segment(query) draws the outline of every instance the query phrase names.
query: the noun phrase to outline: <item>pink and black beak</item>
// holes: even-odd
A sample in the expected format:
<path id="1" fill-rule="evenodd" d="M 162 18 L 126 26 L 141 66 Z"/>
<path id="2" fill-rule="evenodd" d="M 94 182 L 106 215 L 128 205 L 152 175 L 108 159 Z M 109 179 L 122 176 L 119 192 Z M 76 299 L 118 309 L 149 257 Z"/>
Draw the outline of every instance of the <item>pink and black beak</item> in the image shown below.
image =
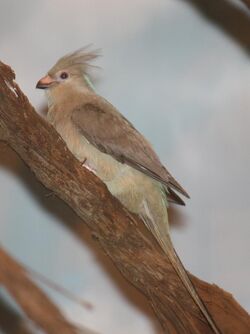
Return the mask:
<path id="1" fill-rule="evenodd" d="M 46 89 L 50 87 L 55 81 L 55 80 L 50 77 L 52 76 L 47 75 L 46 76 L 40 79 L 37 83 L 36 88 L 42 89 Z"/>

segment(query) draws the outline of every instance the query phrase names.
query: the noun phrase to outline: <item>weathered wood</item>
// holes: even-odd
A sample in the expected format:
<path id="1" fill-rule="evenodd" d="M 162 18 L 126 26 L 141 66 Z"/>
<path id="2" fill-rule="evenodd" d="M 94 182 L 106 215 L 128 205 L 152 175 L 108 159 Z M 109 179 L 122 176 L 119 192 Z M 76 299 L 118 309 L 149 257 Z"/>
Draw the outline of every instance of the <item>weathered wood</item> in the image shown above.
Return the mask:
<path id="1" fill-rule="evenodd" d="M 104 184 L 93 174 L 81 166 L 80 162 L 75 159 L 52 126 L 37 114 L 17 85 L 13 82 L 14 75 L 10 68 L 0 62 L 0 137 L 13 148 L 46 187 L 53 191 L 63 200 L 84 220 L 103 249 L 123 275 L 147 297 L 153 308 L 166 333 L 204 333 L 213 333 L 179 279 L 165 255 L 149 234 L 139 218 L 129 213 L 108 191 Z M 222 333 L 250 333 L 250 319 L 246 311 L 234 300 L 232 296 L 214 285 L 209 284 L 191 276 L 193 282 Z"/>

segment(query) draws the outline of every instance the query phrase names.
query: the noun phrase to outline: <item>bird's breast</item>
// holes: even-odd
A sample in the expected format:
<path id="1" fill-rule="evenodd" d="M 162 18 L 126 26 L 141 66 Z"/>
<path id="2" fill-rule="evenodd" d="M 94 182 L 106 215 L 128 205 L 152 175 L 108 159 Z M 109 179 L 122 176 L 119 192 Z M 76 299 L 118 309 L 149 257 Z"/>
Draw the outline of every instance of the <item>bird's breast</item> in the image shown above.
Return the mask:
<path id="1" fill-rule="evenodd" d="M 140 214 L 141 210 L 143 210 L 142 205 L 146 200 L 150 208 L 151 207 L 155 207 L 154 211 L 160 210 L 160 214 L 157 214 L 158 218 L 165 220 L 166 212 L 165 196 L 162 191 L 162 187 L 158 182 L 153 180 L 146 175 L 125 164 L 120 163 L 110 155 L 103 153 L 88 141 L 81 133 L 71 120 L 71 117 L 61 117 L 59 113 L 49 113 L 47 117 L 50 122 L 56 129 L 66 143 L 69 149 L 76 158 L 83 163 L 83 165 L 95 173 L 107 186 L 110 192 L 117 198 L 132 212 Z"/>
<path id="2" fill-rule="evenodd" d="M 78 160 L 82 162 L 100 178 L 101 178 L 103 182 L 108 182 L 114 179 L 116 176 L 125 165 L 121 164 L 110 155 L 103 153 L 99 150 L 86 139 L 81 133 L 71 120 L 71 117 L 66 116 L 62 117 L 59 112 L 57 113 L 54 111 L 48 113 L 47 118 L 48 120 L 55 128 L 67 145 L 67 146 L 72 153 Z"/>

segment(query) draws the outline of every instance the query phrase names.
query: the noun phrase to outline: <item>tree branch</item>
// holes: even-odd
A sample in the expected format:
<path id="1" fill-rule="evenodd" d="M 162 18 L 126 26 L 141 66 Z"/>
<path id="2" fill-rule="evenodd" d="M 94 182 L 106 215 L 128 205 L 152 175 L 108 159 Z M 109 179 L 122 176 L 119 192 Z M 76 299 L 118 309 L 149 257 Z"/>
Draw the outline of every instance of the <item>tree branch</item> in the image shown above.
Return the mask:
<path id="1" fill-rule="evenodd" d="M 240 0 L 249 8 L 250 8 L 250 0 Z"/>
<path id="2" fill-rule="evenodd" d="M 219 28 L 219 31 L 224 33 L 243 49 L 245 52 L 249 53 L 250 37 L 249 33 L 250 29 L 250 19 L 248 11 L 244 11 L 236 6 L 232 1 L 226 0 L 181 0 L 189 4 L 196 10 L 198 14 L 203 16 L 203 18 Z M 241 0 L 241 2 L 250 3 L 250 0 Z"/>
<path id="3" fill-rule="evenodd" d="M 1 333 L 10 334 L 32 334 L 32 331 L 30 327 L 31 327 L 29 322 L 28 319 L 24 319 L 21 314 L 12 307 L 10 306 L 8 302 L 1 298 L 0 301 L 0 331 Z"/>
<path id="4" fill-rule="evenodd" d="M 8 291 L 20 306 L 29 318 L 47 333 L 52 334 L 56 334 L 60 333 L 65 334 L 95 334 L 87 329 L 81 329 L 75 326 L 65 319 L 57 307 L 49 299 L 28 277 L 25 269 L 21 266 L 0 247 L 0 282 Z"/>
<path id="5" fill-rule="evenodd" d="M 104 184 L 93 174 L 81 166 L 80 162 L 75 159 L 52 126 L 39 116 L 14 81 L 14 75 L 10 68 L 0 62 L 0 138 L 10 145 L 26 163 L 44 185 L 53 191 L 73 209 L 86 223 L 105 252 L 124 276 L 147 297 L 162 325 L 168 333 L 204 333 L 213 333 L 179 279 L 165 255 L 146 229 L 144 225 L 139 218 L 129 213 L 108 191 Z M 209 284 L 191 276 L 193 282 L 206 305 L 216 322 L 222 333 L 249 333 L 250 327 L 250 319 L 248 315 L 230 295 L 214 285 Z"/>

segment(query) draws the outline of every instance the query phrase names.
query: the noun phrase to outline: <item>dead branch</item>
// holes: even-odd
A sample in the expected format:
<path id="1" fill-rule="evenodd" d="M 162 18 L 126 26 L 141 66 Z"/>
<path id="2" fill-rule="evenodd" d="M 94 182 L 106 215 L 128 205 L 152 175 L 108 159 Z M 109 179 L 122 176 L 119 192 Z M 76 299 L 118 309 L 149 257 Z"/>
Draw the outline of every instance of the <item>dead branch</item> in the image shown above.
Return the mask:
<path id="1" fill-rule="evenodd" d="M 53 304 L 41 289 L 36 286 L 29 278 L 25 269 L 20 265 L 9 255 L 5 252 L 3 248 L 0 248 L 0 282 L 8 291 L 20 306 L 29 318 L 47 333 L 52 334 L 56 334 L 60 333 L 65 334 L 94 334 L 86 329 L 79 329 L 64 318 L 58 307 Z"/>
<path id="2" fill-rule="evenodd" d="M 211 24 L 212 24 L 220 29 L 218 30 L 227 36 L 244 51 L 248 54 L 249 53 L 250 37 L 249 33 L 250 29 L 250 18 L 249 13 L 246 7 L 245 11 L 240 8 L 236 6 L 234 2 L 229 0 L 181 0 L 191 5 L 197 12 L 200 15 Z M 242 2 L 249 6 L 250 0 L 239 0 L 239 2 Z"/>
<path id="3" fill-rule="evenodd" d="M 240 0 L 249 8 L 250 8 L 250 0 Z"/>
<path id="4" fill-rule="evenodd" d="M 88 309 L 90 309 L 89 310 L 93 308 L 92 304 L 80 298 L 63 286 L 52 280 L 47 277 L 39 272 L 38 272 L 32 268 L 26 265 L 25 265 L 19 261 L 19 263 L 34 280 L 36 280 L 45 285 L 49 288 L 53 290 L 65 298 L 72 301 L 73 303 L 77 304 L 83 308 Z"/>
<path id="5" fill-rule="evenodd" d="M 32 334 L 32 331 L 30 327 L 31 327 L 29 321 L 23 317 L 22 316 L 18 311 L 14 310 L 14 308 L 10 306 L 8 302 L 1 298 L 0 301 L 0 330 L 1 334 L 2 332 L 6 334 Z"/>
<path id="6" fill-rule="evenodd" d="M 212 333 L 210 328 L 179 279 L 168 260 L 156 243 L 149 234 L 139 218 L 130 214 L 108 191 L 104 184 L 93 174 L 81 166 L 80 162 L 75 159 L 52 126 L 39 116 L 14 81 L 14 74 L 8 66 L 0 63 L 0 138 L 11 146 L 30 168 L 39 180 L 65 202 L 84 220 L 103 249 L 123 275 L 147 297 L 163 327 L 167 333 L 204 333 Z M 234 300 L 232 296 L 215 285 L 211 285 L 191 275 L 194 284 L 216 322 L 222 333 L 250 333 L 250 319 L 246 311 Z"/>

